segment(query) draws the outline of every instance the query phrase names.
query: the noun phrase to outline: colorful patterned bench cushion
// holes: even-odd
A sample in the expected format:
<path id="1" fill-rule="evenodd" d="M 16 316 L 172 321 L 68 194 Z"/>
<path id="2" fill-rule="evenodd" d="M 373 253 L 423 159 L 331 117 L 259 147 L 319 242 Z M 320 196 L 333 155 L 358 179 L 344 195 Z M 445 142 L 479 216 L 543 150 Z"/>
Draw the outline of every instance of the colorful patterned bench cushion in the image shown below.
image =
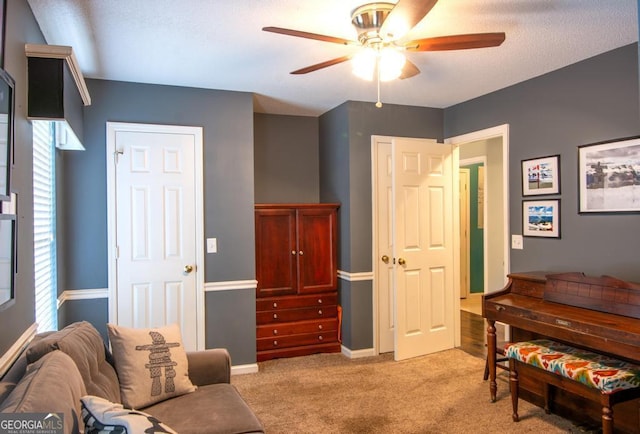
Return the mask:
<path id="1" fill-rule="evenodd" d="M 507 344 L 505 348 L 505 356 L 519 361 L 571 379 L 581 383 L 589 387 L 598 389 L 605 394 L 610 394 L 622 390 L 640 387 L 640 366 L 625 362 L 599 354 L 565 345 L 551 340 L 534 340 Z"/>

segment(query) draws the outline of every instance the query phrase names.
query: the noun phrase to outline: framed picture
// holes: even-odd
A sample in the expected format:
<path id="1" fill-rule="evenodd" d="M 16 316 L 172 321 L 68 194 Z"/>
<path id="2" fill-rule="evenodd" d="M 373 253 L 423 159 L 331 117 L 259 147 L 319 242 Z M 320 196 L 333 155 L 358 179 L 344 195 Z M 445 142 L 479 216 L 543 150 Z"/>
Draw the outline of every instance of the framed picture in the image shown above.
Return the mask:
<path id="1" fill-rule="evenodd" d="M 560 155 L 543 157 L 532 159 L 522 161 L 522 192 L 523 196 L 554 194 L 560 194 Z"/>
<path id="2" fill-rule="evenodd" d="M 523 206 L 523 236 L 536 237 L 560 238 L 560 199 L 554 199 L 552 200 L 525 200 L 522 202 Z"/>
<path id="3" fill-rule="evenodd" d="M 640 137 L 629 138 L 581 146 L 578 149 L 579 203 L 579 213 L 614 212 L 640 212 Z"/>

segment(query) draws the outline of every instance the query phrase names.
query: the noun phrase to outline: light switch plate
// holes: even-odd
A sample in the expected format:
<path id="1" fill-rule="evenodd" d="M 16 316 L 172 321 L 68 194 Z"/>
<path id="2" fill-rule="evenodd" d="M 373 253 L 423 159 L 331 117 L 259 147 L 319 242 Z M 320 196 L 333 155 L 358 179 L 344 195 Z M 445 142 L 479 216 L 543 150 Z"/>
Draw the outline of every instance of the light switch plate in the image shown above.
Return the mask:
<path id="1" fill-rule="evenodd" d="M 217 238 L 207 238 L 207 253 L 217 253 Z"/>
<path id="2" fill-rule="evenodd" d="M 512 237 L 512 241 L 511 245 L 512 249 L 523 249 L 523 236 L 521 235 L 517 235 L 513 234 Z"/>

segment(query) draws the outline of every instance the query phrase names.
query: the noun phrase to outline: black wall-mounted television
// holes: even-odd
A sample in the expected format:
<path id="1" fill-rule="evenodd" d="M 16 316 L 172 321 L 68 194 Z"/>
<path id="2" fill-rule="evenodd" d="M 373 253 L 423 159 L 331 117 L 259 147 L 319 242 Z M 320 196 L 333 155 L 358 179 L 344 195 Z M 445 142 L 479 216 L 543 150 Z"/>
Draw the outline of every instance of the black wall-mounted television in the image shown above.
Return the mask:
<path id="1" fill-rule="evenodd" d="M 14 94 L 15 82 L 11 76 L 5 71 L 0 68 L 0 201 L 10 199 L 11 187 L 11 171 L 13 163 L 14 121 L 14 116 L 15 98 Z"/>

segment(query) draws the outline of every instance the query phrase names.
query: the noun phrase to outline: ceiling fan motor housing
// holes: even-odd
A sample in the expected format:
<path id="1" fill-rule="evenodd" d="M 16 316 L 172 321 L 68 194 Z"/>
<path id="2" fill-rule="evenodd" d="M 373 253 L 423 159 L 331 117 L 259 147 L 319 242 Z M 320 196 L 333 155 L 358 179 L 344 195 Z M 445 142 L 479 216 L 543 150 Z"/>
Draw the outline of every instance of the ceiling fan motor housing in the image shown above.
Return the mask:
<path id="1" fill-rule="evenodd" d="M 352 23 L 355 26 L 358 33 L 358 41 L 365 46 L 372 46 L 383 43 L 383 40 L 379 33 L 379 29 L 395 5 L 392 3 L 380 2 L 378 3 L 371 3 L 363 5 L 353 10 L 351 15 Z"/>

